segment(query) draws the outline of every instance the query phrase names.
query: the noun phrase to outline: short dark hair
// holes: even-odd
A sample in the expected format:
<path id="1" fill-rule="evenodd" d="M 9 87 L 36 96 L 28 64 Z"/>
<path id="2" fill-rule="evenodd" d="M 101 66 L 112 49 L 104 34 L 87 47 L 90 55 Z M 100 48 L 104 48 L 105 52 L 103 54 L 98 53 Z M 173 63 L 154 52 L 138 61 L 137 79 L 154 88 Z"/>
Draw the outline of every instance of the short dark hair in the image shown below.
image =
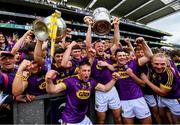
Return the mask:
<path id="1" fill-rule="evenodd" d="M 73 48 L 72 46 L 72 50 L 78 49 L 82 49 L 81 48 L 80 46 L 76 44 Z"/>
<path id="2" fill-rule="evenodd" d="M 65 42 L 70 42 L 71 44 L 72 40 L 72 39 L 67 37 L 66 36 Z"/>
<path id="3" fill-rule="evenodd" d="M 78 42 L 83 42 L 83 39 L 79 38 L 75 41 Z"/>
<path id="4" fill-rule="evenodd" d="M 26 50 L 28 51 L 34 51 L 36 44 L 35 42 L 32 42 L 27 44 L 23 47 L 28 49 Z"/>
<path id="5" fill-rule="evenodd" d="M 0 35 L 1 34 L 4 36 L 5 42 L 4 42 L 7 46 L 8 44 L 8 42 L 6 37 L 4 33 L 0 31 Z"/>
<path id="6" fill-rule="evenodd" d="M 64 53 L 65 51 L 65 49 L 61 48 L 56 48 L 54 54 L 54 55 Z"/>
<path id="7" fill-rule="evenodd" d="M 118 52 L 124 52 L 128 54 L 129 55 L 130 54 L 128 50 L 124 48 L 120 48 L 122 49 L 117 49 L 115 52 L 115 56 L 116 56 Z"/>
<path id="8" fill-rule="evenodd" d="M 143 47 L 138 46 L 136 47 L 135 47 L 134 51 L 136 52 L 144 49 L 141 48 Z"/>
<path id="9" fill-rule="evenodd" d="M 83 61 L 79 63 L 79 68 L 82 66 L 87 65 L 91 67 L 91 65 L 89 61 Z"/>

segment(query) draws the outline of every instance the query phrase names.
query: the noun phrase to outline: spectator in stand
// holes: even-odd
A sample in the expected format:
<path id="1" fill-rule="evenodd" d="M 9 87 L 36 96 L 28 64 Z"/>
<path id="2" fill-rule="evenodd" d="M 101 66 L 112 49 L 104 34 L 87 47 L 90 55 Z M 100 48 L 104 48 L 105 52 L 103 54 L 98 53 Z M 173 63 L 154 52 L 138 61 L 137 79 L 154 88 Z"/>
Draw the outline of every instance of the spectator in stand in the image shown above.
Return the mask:
<path id="1" fill-rule="evenodd" d="M 7 39 L 6 38 L 5 34 L 2 33 L 4 32 L 0 32 L 0 51 L 9 51 L 10 50 Z"/>
<path id="2" fill-rule="evenodd" d="M 11 50 L 15 44 L 16 42 L 16 41 L 15 37 L 8 35 L 10 36 L 6 36 L 8 42 L 9 50 Z"/>
<path id="3" fill-rule="evenodd" d="M 0 82 L 0 90 L 4 92 L 3 93 L 12 95 L 12 84 L 16 71 L 14 69 L 14 55 L 9 52 L 5 51 L 1 51 L 0 56 L 1 65 Z M 0 120 L 2 124 L 12 124 L 13 122 L 13 102 L 14 98 L 13 96 L 9 96 L 9 98 L 5 100 L 5 101 L 0 107 Z M 8 78 L 8 82 L 7 80 Z"/>
<path id="4" fill-rule="evenodd" d="M 7 99 L 5 101 L 0 107 L 0 123 L 3 124 L 13 124 L 13 101 L 18 101 L 25 102 L 26 100 L 24 95 L 20 95 L 16 97 L 12 95 L 12 85 L 16 72 L 16 70 L 14 66 L 15 60 L 14 61 L 14 56 L 11 52 L 7 51 L 1 51 L 0 54 L 0 62 L 1 66 L 0 73 L 0 90 L 3 91 L 4 94 L 8 95 Z"/>

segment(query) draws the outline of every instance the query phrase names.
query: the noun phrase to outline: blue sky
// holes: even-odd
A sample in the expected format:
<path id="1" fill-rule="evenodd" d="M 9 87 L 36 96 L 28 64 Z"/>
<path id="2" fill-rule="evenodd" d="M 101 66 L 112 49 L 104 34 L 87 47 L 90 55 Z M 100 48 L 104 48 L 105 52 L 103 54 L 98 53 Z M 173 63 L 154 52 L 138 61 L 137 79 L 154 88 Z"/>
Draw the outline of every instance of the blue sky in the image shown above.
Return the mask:
<path id="1" fill-rule="evenodd" d="M 174 36 L 170 37 L 167 37 L 167 42 L 173 43 L 180 44 L 180 11 L 178 12 L 177 12 L 168 16 L 162 18 L 154 21 L 148 24 L 147 25 L 153 28 L 154 28 L 170 33 Z"/>

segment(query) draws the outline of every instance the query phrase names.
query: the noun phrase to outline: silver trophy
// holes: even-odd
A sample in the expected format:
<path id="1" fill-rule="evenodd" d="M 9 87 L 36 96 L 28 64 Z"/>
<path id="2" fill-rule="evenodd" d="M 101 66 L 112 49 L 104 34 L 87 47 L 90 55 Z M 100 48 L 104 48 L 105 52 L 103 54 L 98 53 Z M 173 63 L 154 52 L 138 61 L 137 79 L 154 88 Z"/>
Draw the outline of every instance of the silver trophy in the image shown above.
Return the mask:
<path id="1" fill-rule="evenodd" d="M 50 25 L 51 20 L 51 16 L 46 17 L 44 20 L 35 20 L 33 23 L 33 27 L 32 25 L 33 32 L 37 39 L 44 41 L 48 39 L 49 35 Z M 57 19 L 57 28 L 58 26 L 57 31 L 57 36 L 63 35 L 66 34 L 66 24 L 64 20 L 60 17 Z M 57 10 L 56 12 L 58 12 Z"/>
<path id="2" fill-rule="evenodd" d="M 93 13 L 94 24 L 93 27 L 94 32 L 99 35 L 104 35 L 108 34 L 111 30 L 111 19 L 109 11 L 105 8 L 101 7 L 97 8 L 96 8 Z"/>

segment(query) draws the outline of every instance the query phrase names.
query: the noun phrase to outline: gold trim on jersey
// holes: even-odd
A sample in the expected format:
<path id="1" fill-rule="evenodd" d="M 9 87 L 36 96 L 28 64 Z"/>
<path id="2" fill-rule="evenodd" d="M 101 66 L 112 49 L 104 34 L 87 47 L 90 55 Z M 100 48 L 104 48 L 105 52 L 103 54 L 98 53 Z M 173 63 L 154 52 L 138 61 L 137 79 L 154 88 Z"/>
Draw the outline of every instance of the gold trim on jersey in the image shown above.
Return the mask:
<path id="1" fill-rule="evenodd" d="M 164 88 L 171 90 L 172 88 L 162 84 L 161 82 L 160 85 L 161 86 Z"/>
<path id="2" fill-rule="evenodd" d="M 63 82 L 63 79 L 58 79 L 57 81 L 56 79 L 56 84 L 61 84 L 59 83 Z"/>
<path id="3" fill-rule="evenodd" d="M 76 92 L 76 96 L 80 99 L 85 100 L 83 99 L 88 99 L 90 96 L 90 91 L 88 90 L 80 90 Z"/>
<path id="4" fill-rule="evenodd" d="M 101 83 L 98 83 L 95 88 L 96 91 L 97 89 L 100 84 Z"/>
<path id="5" fill-rule="evenodd" d="M 140 59 L 137 59 L 138 63 L 138 66 L 142 66 L 140 64 Z"/>
<path id="6" fill-rule="evenodd" d="M 129 75 L 125 72 L 127 71 L 118 71 L 118 75 L 119 74 L 121 79 L 124 79 L 129 77 Z"/>
<path id="7" fill-rule="evenodd" d="M 44 82 L 39 85 L 39 89 L 44 90 L 42 89 L 46 89 L 46 82 Z"/>
<path id="8" fill-rule="evenodd" d="M 78 74 L 79 69 L 80 71 L 79 67 L 76 67 L 74 71 L 74 74 Z"/>
<path id="9" fill-rule="evenodd" d="M 172 88 L 173 80 L 174 77 L 172 72 L 170 71 L 172 70 L 167 69 L 166 72 L 167 70 L 167 75 L 168 79 L 166 84 L 164 85 L 171 88 Z"/>
<path id="10" fill-rule="evenodd" d="M 64 84 L 63 79 L 60 79 L 56 80 L 57 85 L 58 84 L 61 84 L 63 87 L 65 91 L 66 89 L 67 88 L 65 82 Z"/>
<path id="11" fill-rule="evenodd" d="M 65 91 L 66 89 L 67 88 L 65 83 L 64 82 L 60 82 L 60 83 L 63 87 Z"/>
<path id="12" fill-rule="evenodd" d="M 104 68 L 100 66 L 99 66 L 97 62 L 96 67 L 96 69 L 101 70 Z"/>

